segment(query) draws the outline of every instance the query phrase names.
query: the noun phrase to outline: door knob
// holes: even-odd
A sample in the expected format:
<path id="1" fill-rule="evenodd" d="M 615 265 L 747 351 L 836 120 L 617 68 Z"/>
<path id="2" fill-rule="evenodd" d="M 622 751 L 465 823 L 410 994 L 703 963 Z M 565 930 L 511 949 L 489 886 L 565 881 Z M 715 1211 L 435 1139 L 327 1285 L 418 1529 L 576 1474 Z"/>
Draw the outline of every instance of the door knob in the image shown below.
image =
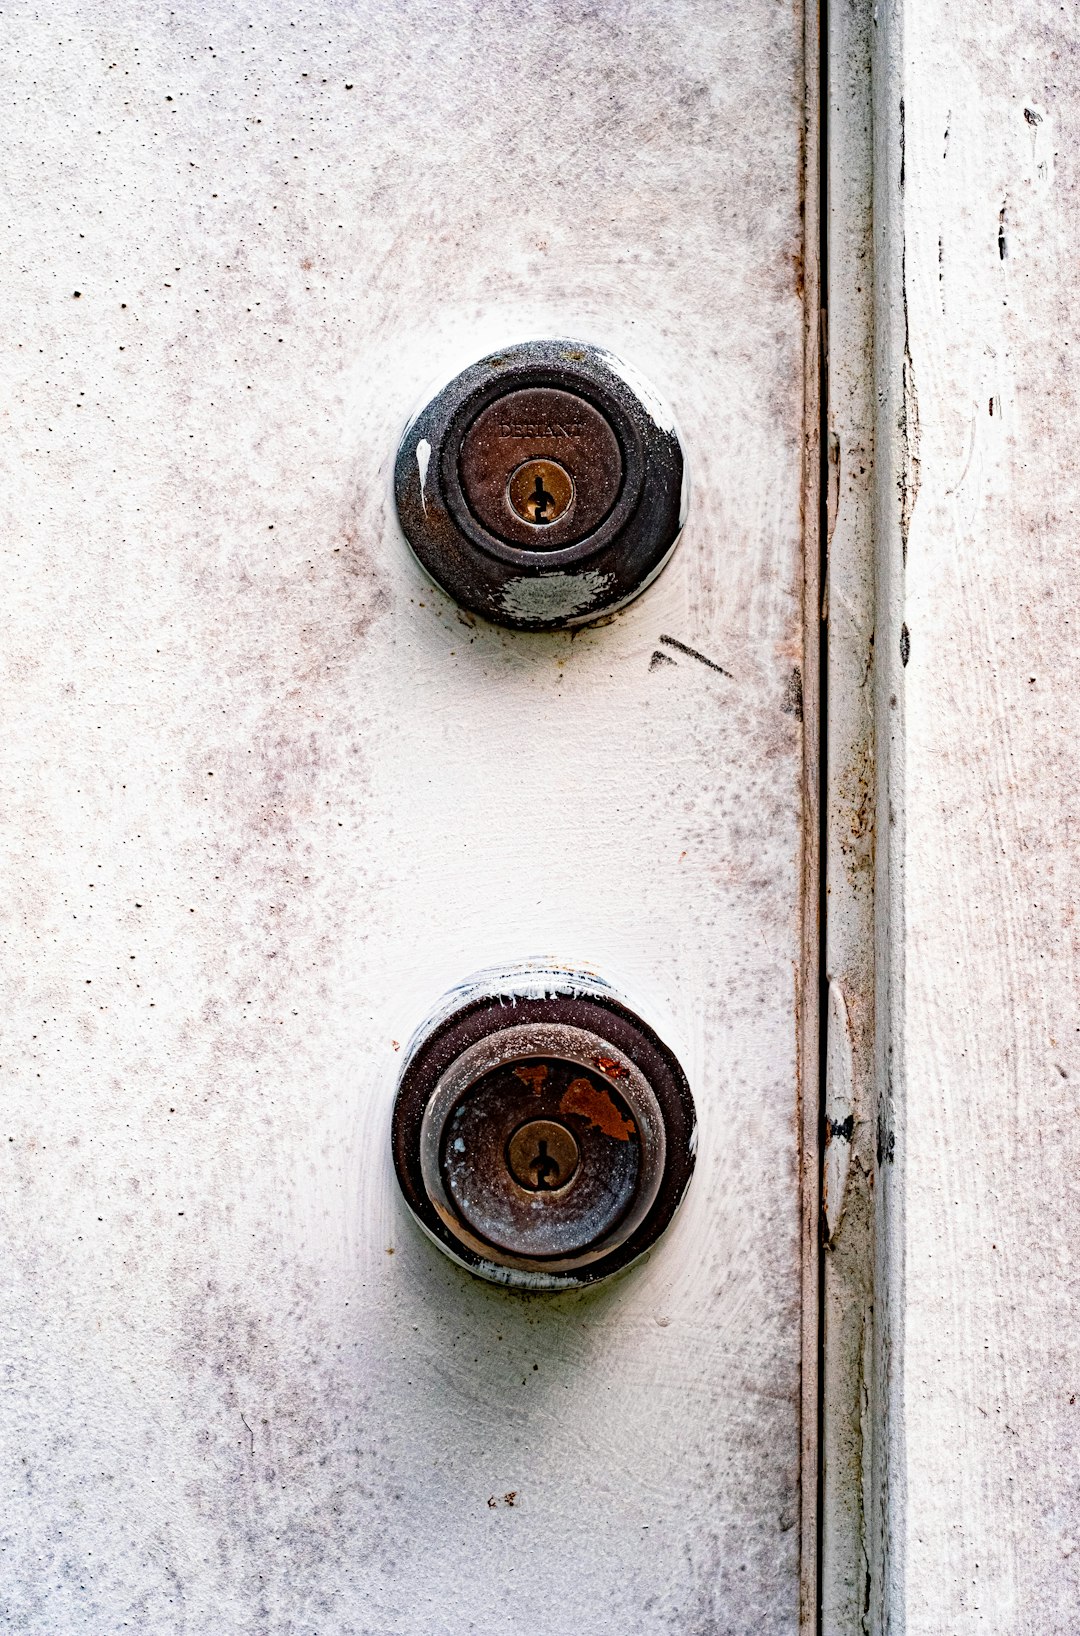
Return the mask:
<path id="1" fill-rule="evenodd" d="M 458 991 L 419 1032 L 401 1073 L 394 1112 L 393 1151 L 399 1184 L 415 1217 L 441 1248 L 478 1274 L 494 1281 L 536 1289 L 557 1289 L 591 1283 L 629 1264 L 657 1241 L 674 1214 L 692 1174 L 695 1144 L 694 1103 L 683 1071 L 667 1044 L 605 983 L 591 975 L 523 966 L 502 974 L 485 974 Z"/>
<path id="2" fill-rule="evenodd" d="M 556 339 L 516 345 L 471 365 L 434 396 L 409 424 L 399 447 L 395 471 L 396 504 L 405 535 L 427 573 L 463 606 L 501 625 L 538 630 L 578 625 L 630 602 L 663 567 L 677 541 L 683 517 L 685 461 L 671 417 L 651 389 L 613 355 L 582 343 Z"/>

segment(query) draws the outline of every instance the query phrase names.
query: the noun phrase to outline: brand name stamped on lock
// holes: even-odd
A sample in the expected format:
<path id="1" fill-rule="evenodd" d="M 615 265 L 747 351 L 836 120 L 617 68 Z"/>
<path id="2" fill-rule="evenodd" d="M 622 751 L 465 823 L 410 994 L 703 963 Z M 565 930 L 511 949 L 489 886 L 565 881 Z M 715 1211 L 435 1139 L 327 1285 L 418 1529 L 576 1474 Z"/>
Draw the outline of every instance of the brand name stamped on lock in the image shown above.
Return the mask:
<path id="1" fill-rule="evenodd" d="M 504 421 L 499 421 L 498 434 L 500 438 L 526 439 L 549 438 L 564 438 L 573 439 L 581 436 L 585 425 L 581 422 L 571 422 L 566 427 L 555 422 L 538 422 L 516 423 Z"/>

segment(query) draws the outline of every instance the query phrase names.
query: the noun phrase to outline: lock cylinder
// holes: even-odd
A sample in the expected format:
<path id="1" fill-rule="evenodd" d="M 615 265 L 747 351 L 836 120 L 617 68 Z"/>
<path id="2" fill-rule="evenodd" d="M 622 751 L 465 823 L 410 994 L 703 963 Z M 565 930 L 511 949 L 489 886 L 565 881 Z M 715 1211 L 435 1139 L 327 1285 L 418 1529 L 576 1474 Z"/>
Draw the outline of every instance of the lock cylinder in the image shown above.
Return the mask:
<path id="1" fill-rule="evenodd" d="M 394 1160 L 401 1189 L 419 1222 L 445 1251 L 486 1279 L 536 1289 L 558 1289 L 593 1282 L 629 1264 L 654 1243 L 673 1215 L 692 1173 L 695 1125 L 692 1096 L 680 1065 L 659 1036 L 604 983 L 592 975 L 551 969 L 538 990 L 536 967 L 524 966 L 505 974 L 474 979 L 422 1029 L 401 1072 L 393 1123 Z"/>
<path id="2" fill-rule="evenodd" d="M 471 365 L 432 398 L 406 428 L 395 465 L 395 495 L 400 522 L 415 554 L 429 575 L 464 607 L 506 627 L 539 630 L 577 625 L 616 610 L 636 597 L 664 566 L 676 544 L 683 521 L 684 465 L 682 447 L 668 411 L 634 371 L 611 354 L 583 343 L 550 339 L 513 346 Z"/>

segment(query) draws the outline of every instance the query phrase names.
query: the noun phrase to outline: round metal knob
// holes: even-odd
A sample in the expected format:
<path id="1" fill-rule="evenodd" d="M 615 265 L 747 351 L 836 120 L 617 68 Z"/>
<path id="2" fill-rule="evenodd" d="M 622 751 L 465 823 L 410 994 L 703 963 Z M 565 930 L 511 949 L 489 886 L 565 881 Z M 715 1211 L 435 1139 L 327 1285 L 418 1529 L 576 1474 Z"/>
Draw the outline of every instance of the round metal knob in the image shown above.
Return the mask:
<path id="1" fill-rule="evenodd" d="M 471 984 L 421 1032 L 401 1073 L 394 1116 L 394 1157 L 401 1189 L 421 1224 L 443 1249 L 486 1278 L 536 1288 L 559 1288 L 590 1282 L 623 1267 L 652 1245 L 670 1220 L 693 1171 L 694 1117 L 691 1094 L 677 1060 L 652 1029 L 599 979 L 579 974 L 553 973 L 544 993 L 537 995 L 532 967 Z"/>
<path id="2" fill-rule="evenodd" d="M 541 341 L 514 346 L 471 365 L 438 393 L 409 424 L 398 451 L 395 473 L 396 506 L 406 536 L 426 572 L 462 605 L 500 624 L 523 629 L 548 629 L 580 624 L 626 605 L 658 574 L 676 544 L 682 522 L 684 464 L 681 446 L 669 415 L 655 395 L 626 365 L 600 349 L 571 341 Z"/>

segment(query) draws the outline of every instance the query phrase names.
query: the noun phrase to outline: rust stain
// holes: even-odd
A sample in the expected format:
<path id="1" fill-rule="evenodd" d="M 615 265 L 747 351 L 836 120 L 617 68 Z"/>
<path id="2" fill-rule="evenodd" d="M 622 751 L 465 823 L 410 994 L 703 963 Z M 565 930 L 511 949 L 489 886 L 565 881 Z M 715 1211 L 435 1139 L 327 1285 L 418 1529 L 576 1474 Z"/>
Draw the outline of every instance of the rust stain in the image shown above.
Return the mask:
<path id="1" fill-rule="evenodd" d="M 606 1135 L 627 1142 L 636 1132 L 634 1121 L 620 1112 L 608 1093 L 585 1078 L 577 1078 L 571 1082 L 561 1099 L 559 1106 L 563 1114 L 578 1114 L 586 1118 Z"/>
<path id="2" fill-rule="evenodd" d="M 543 1094 L 543 1085 L 549 1071 L 546 1064 L 521 1064 L 513 1070 L 515 1075 L 531 1088 L 534 1095 L 539 1096 Z"/>
<path id="3" fill-rule="evenodd" d="M 616 1060 L 607 1056 L 599 1055 L 596 1059 L 597 1067 L 609 1078 L 615 1081 L 629 1077 L 629 1070 Z"/>

